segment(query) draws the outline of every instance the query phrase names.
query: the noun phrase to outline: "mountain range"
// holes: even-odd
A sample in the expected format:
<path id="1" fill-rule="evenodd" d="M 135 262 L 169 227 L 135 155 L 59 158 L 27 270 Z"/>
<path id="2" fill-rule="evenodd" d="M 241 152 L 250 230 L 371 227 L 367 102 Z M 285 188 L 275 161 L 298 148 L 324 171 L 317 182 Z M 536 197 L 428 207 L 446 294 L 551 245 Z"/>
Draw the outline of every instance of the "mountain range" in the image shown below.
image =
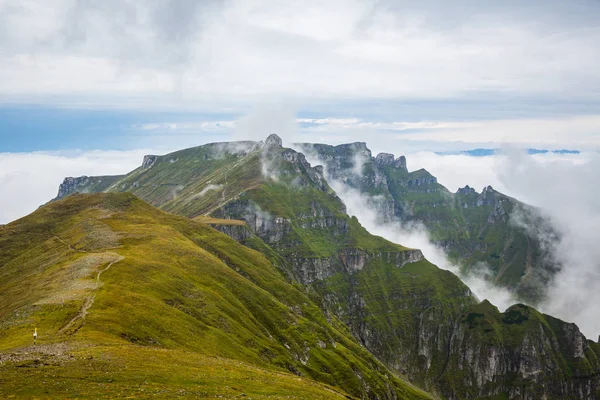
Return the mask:
<path id="1" fill-rule="evenodd" d="M 575 325 L 541 313 L 531 306 L 516 304 L 501 313 L 490 301 L 477 299 L 459 277 L 430 263 L 419 251 L 371 234 L 352 216 L 332 186 L 338 181 L 367 197 L 383 223 L 424 224 L 433 239 L 467 272 L 480 262 L 492 267 L 494 283 L 507 287 L 532 305 L 543 296 L 543 287 L 557 268 L 544 257 L 544 246 L 513 218 L 543 224 L 543 217 L 536 209 L 487 187 L 480 194 L 467 186 L 452 194 L 425 170 L 409 172 L 406 158 L 383 153 L 374 157 L 364 143 L 341 145 L 299 144 L 287 149 L 276 134 L 261 142 L 213 143 L 160 156 L 145 156 L 141 166 L 126 175 L 68 178 L 61 184 L 57 198 L 26 217 L 0 227 L 0 393 L 32 397 L 238 397 L 414 399 L 600 399 L 600 344 L 583 336 Z M 30 334 L 36 326 L 40 333 L 38 344 L 32 347 Z"/>

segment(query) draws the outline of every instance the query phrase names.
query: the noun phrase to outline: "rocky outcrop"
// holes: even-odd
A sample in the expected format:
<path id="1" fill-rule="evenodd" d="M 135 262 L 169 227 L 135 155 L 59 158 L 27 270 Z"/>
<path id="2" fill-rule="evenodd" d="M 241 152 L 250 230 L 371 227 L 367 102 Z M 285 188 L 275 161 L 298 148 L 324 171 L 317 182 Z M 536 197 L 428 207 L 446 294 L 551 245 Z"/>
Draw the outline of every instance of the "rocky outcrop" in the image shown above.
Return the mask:
<path id="1" fill-rule="evenodd" d="M 143 159 L 143 162 L 141 168 L 145 170 L 151 168 L 155 163 L 158 160 L 159 156 L 153 155 L 145 155 Z"/>
<path id="2" fill-rule="evenodd" d="M 80 189 L 86 186 L 89 182 L 90 177 L 84 176 L 79 177 L 68 177 L 63 180 L 59 187 L 57 198 L 58 199 L 62 198 L 69 194 L 77 192 L 79 188 Z"/>
<path id="3" fill-rule="evenodd" d="M 90 193 L 103 191 L 118 179 L 122 178 L 122 176 L 99 176 L 95 177 L 82 176 L 78 177 L 68 177 L 63 180 L 59 187 L 58 193 L 56 197 L 53 201 L 58 200 L 74 193 Z"/>
<path id="4" fill-rule="evenodd" d="M 592 400 L 600 398 L 600 365 L 599 358 L 576 326 L 541 314 L 527 306 L 521 305 L 512 306 L 505 313 L 501 313 L 486 300 L 467 314 L 457 325 L 449 347 L 449 361 L 445 368 L 440 384 L 442 391 L 448 399 L 474 398 L 500 396 L 512 399 L 577 399 Z M 455 371 L 463 371 L 459 376 Z"/>
<path id="5" fill-rule="evenodd" d="M 474 188 L 472 188 L 468 185 L 467 184 L 464 188 L 460 188 L 457 190 L 457 194 L 460 195 L 472 195 L 476 194 L 476 192 Z"/>
<path id="6" fill-rule="evenodd" d="M 213 216 L 220 218 L 243 219 L 252 232 L 268 244 L 276 246 L 289 247 L 298 244 L 293 235 L 289 235 L 292 228 L 290 219 L 283 216 L 272 215 L 271 213 L 262 209 L 255 201 L 239 199 L 228 203 L 218 210 L 213 213 Z M 312 202 L 310 211 L 306 213 L 298 215 L 296 219 L 298 226 L 304 229 L 327 229 L 333 236 L 340 236 L 345 234 L 347 230 L 347 222 L 346 218 L 341 218 L 317 202 Z"/>
<path id="7" fill-rule="evenodd" d="M 495 203 L 492 211 L 489 215 L 487 221 L 490 225 L 498 222 L 507 222 L 508 217 L 503 204 L 506 200 L 504 199 L 498 199 Z"/>
<path id="8" fill-rule="evenodd" d="M 247 240 L 252 237 L 253 234 L 249 227 L 245 225 L 235 225 L 213 224 L 208 224 L 218 231 L 226 234 L 238 242 L 243 243 Z"/>
<path id="9" fill-rule="evenodd" d="M 398 169 L 400 169 L 407 173 L 408 173 L 407 164 L 405 156 L 399 156 L 394 162 L 394 167 Z"/>
<path id="10" fill-rule="evenodd" d="M 298 176 L 297 182 L 302 184 L 304 186 L 309 186 L 311 183 L 315 185 L 324 192 L 330 190 L 326 180 L 323 174 L 323 167 L 319 165 L 319 166 L 312 167 L 303 154 L 290 149 L 285 149 L 281 154 L 281 158 L 291 164 L 294 168 L 293 172 Z M 308 180 L 305 179 L 306 176 Z"/>
<path id="11" fill-rule="evenodd" d="M 306 285 L 312 284 L 318 281 L 323 281 L 332 276 L 338 273 L 344 273 L 350 275 L 360 271 L 371 263 L 382 261 L 393 265 L 400 268 L 410 263 L 417 262 L 424 259 L 421 250 L 412 249 L 396 252 L 367 252 L 354 248 L 341 250 L 337 255 L 323 258 L 315 257 L 304 257 L 292 255 L 286 257 L 289 264 L 292 267 L 299 282 Z"/>
<path id="12" fill-rule="evenodd" d="M 498 192 L 495 191 L 492 187 L 493 186 L 487 186 L 478 197 L 476 205 L 479 207 L 486 205 L 489 206 L 493 206 L 495 203 Z"/>
<path id="13" fill-rule="evenodd" d="M 273 146 L 280 147 L 282 146 L 282 139 L 276 134 L 271 134 L 266 138 L 265 143 L 264 142 L 265 147 L 269 147 Z"/>
<path id="14" fill-rule="evenodd" d="M 391 166 L 394 164 L 394 160 L 395 158 L 393 154 L 387 153 L 378 153 L 374 160 L 374 163 L 378 166 L 382 167 L 387 166 Z"/>
<path id="15" fill-rule="evenodd" d="M 437 178 L 433 177 L 426 177 L 422 178 L 418 178 L 410 179 L 406 181 L 406 186 L 424 186 L 431 185 L 437 183 Z"/>
<path id="16" fill-rule="evenodd" d="M 393 167 L 402 171 L 408 173 L 406 160 L 405 156 L 401 156 L 397 158 L 392 154 L 388 153 L 379 153 L 374 160 L 374 164 L 380 167 Z"/>

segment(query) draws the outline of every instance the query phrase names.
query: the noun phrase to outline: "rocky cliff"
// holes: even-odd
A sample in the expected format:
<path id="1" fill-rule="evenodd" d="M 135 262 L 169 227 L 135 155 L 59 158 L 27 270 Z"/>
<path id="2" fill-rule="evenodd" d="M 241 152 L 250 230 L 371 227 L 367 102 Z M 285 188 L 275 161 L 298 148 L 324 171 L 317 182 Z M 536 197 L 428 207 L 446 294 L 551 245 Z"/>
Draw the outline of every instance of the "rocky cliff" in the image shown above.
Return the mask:
<path id="1" fill-rule="evenodd" d="M 91 193 L 104 191 L 107 187 L 124 176 L 100 176 L 94 177 L 82 176 L 80 177 L 68 177 L 63 180 L 59 187 L 58 193 L 55 199 L 56 200 L 63 198 L 74 193 Z"/>

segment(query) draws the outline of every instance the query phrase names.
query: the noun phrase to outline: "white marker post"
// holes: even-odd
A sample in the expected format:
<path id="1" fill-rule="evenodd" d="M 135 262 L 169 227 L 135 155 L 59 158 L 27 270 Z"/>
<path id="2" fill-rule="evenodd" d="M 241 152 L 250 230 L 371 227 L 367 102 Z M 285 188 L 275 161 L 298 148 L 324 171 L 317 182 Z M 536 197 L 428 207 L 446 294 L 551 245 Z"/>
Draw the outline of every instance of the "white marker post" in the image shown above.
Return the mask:
<path id="1" fill-rule="evenodd" d="M 37 335 L 37 328 L 35 328 L 34 331 L 33 335 L 34 341 L 34 345 L 36 345 Z"/>

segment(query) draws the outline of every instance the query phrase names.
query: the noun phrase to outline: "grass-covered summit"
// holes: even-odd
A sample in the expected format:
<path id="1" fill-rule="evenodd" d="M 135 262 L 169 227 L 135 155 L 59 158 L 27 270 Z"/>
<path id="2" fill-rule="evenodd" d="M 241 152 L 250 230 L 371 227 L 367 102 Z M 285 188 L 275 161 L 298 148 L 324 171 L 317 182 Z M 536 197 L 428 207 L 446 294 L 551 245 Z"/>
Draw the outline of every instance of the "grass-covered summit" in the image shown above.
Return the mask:
<path id="1" fill-rule="evenodd" d="M 413 388 L 391 372 L 356 341 L 340 321 L 327 315 L 307 296 L 302 287 L 292 283 L 262 254 L 243 246 L 207 225 L 158 210 L 128 193 L 75 195 L 48 205 L 26 217 L 0 228 L 0 393 L 3 398 L 13 393 L 25 397 L 97 397 L 140 396 L 233 397 L 245 394 L 256 398 L 293 395 L 297 398 L 333 398 L 346 396 L 386 398 L 430 398 L 425 393 Z M 32 331 L 38 327 L 38 345 L 32 346 Z"/>

